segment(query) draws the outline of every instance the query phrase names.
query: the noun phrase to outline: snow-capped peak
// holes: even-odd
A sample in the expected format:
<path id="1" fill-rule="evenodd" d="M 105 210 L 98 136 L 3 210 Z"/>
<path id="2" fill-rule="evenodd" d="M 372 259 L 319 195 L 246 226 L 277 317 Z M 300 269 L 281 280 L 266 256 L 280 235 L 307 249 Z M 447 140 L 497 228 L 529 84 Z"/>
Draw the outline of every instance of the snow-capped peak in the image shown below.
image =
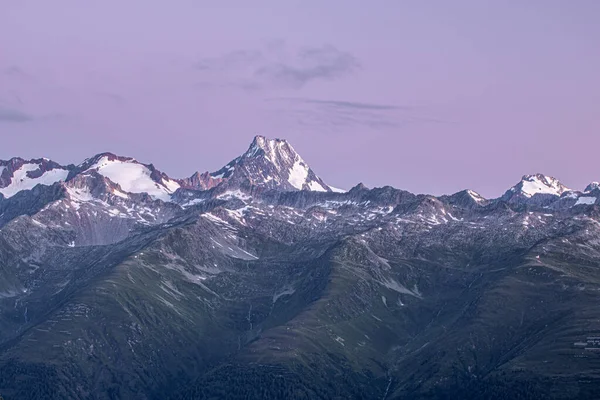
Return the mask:
<path id="1" fill-rule="evenodd" d="M 329 191 L 333 190 L 320 179 L 287 141 L 282 139 L 271 139 L 258 135 L 254 139 L 246 152 L 241 156 L 233 160 L 223 168 L 211 174 L 212 178 L 229 180 L 242 179 L 253 185 L 262 186 L 274 189 L 294 190 Z"/>
<path id="2" fill-rule="evenodd" d="M 278 158 L 288 159 L 292 158 L 299 157 L 297 153 L 289 143 L 284 139 L 274 138 L 276 139 L 269 139 L 258 134 L 254 139 L 246 153 L 242 156 L 247 158 L 254 157 L 263 156 L 273 162 L 277 162 Z"/>
<path id="3" fill-rule="evenodd" d="M 510 192 L 527 197 L 531 197 L 537 194 L 542 194 L 560 196 L 564 193 L 572 190 L 565 186 L 555 178 L 541 174 L 536 174 L 532 175 L 527 175 L 523 176 L 520 182 L 508 191 Z"/>
<path id="4" fill-rule="evenodd" d="M 84 173 L 92 170 L 107 178 L 111 181 L 119 185 L 123 191 L 131 193 L 145 193 L 158 200 L 169 201 L 171 194 L 175 192 L 180 186 L 178 182 L 169 178 L 155 169 L 152 165 L 145 165 L 132 158 L 119 157 L 109 153 L 104 153 L 88 160 L 82 164 Z"/>
<path id="5" fill-rule="evenodd" d="M 242 156 L 242 158 L 257 158 L 262 157 L 274 164 L 279 169 L 290 163 L 294 163 L 298 159 L 301 163 L 305 164 L 300 156 L 287 140 L 277 138 L 275 139 L 269 139 L 261 135 L 257 135 L 246 152 Z"/>

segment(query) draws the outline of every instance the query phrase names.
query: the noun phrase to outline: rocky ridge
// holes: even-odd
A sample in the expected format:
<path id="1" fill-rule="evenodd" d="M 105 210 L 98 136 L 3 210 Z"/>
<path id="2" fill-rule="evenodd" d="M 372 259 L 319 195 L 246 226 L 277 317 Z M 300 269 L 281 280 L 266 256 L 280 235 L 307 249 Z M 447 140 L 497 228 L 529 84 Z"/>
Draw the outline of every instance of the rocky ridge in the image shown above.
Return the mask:
<path id="1" fill-rule="evenodd" d="M 598 386 L 598 357 L 592 337 L 600 336 L 596 305 L 600 291 L 600 188 L 592 183 L 583 191 L 569 190 L 556 179 L 539 174 L 526 176 L 498 199 L 486 199 L 469 189 L 447 196 L 418 195 L 390 187 L 368 189 L 362 183 L 345 192 L 334 189 L 318 177 L 287 141 L 257 136 L 245 153 L 214 173 L 197 173 L 186 179 L 173 179 L 151 165 L 104 152 L 77 165 L 63 166 L 44 159 L 0 161 L 0 392 L 6 399 L 61 398 L 323 398 L 592 398 Z"/>

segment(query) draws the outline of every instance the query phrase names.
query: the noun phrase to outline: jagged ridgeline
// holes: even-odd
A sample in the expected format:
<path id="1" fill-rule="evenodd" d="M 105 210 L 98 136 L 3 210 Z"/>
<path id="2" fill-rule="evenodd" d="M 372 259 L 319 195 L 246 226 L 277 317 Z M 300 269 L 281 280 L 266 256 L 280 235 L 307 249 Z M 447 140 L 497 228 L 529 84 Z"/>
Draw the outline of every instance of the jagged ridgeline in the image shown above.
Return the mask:
<path id="1" fill-rule="evenodd" d="M 582 191 L 572 190 L 547 175 L 527 175 L 498 199 L 487 199 L 470 190 L 446 196 L 417 195 L 390 187 L 370 189 L 361 184 L 347 191 L 331 187 L 315 173 L 286 140 L 256 137 L 246 152 L 215 172 L 198 172 L 185 179 L 170 178 L 152 165 L 106 152 L 67 167 L 46 159 L 0 161 L 0 394 L 6 399 L 550 399 L 597 399 L 600 392 L 600 270 L 600 188 L 595 182 Z"/>

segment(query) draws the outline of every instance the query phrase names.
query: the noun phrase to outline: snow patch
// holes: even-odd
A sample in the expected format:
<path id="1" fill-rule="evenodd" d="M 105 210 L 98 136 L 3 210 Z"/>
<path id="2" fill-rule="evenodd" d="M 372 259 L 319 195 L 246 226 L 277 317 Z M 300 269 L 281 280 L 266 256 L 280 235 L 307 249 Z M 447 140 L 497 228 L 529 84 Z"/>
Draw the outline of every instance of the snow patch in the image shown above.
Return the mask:
<path id="1" fill-rule="evenodd" d="M 389 278 L 379 283 L 385 287 L 398 293 L 410 295 L 418 298 L 422 297 L 418 290 L 415 284 L 413 291 L 408 289 L 393 279 Z"/>
<path id="2" fill-rule="evenodd" d="M 65 181 L 68 175 L 69 171 L 65 169 L 54 169 L 47 171 L 37 178 L 29 178 L 26 173 L 36 171 L 41 168 L 39 164 L 23 164 L 19 169 L 14 172 L 11 182 L 6 188 L 0 188 L 0 192 L 7 198 L 11 197 L 23 190 L 30 190 L 38 184 L 49 186 L 61 181 Z"/>
<path id="3" fill-rule="evenodd" d="M 315 181 L 312 181 L 308 183 L 309 189 L 312 191 L 317 191 L 326 192 L 327 190 L 319 183 Z"/>
<path id="4" fill-rule="evenodd" d="M 88 187 L 85 188 L 67 188 L 67 194 L 68 192 L 70 198 L 76 202 L 83 202 L 92 201 L 93 197 Z"/>
<path id="5" fill-rule="evenodd" d="M 218 197 L 216 198 L 228 200 L 227 199 L 237 198 L 241 200 L 250 200 L 252 197 L 245 193 L 239 190 L 232 190 L 223 193 L 217 196 Z"/>
<path id="6" fill-rule="evenodd" d="M 485 201 L 485 198 L 476 192 L 472 190 L 467 190 L 467 194 L 475 201 L 478 203 Z"/>
<path id="7" fill-rule="evenodd" d="M 278 299 L 284 296 L 290 296 L 295 293 L 295 289 L 290 287 L 286 288 L 280 292 L 273 295 L 273 299 L 272 302 L 275 303 L 276 303 Z"/>
<path id="8" fill-rule="evenodd" d="M 170 193 L 174 193 L 176 190 L 180 188 L 180 186 L 177 182 L 167 178 L 167 179 L 164 178 L 160 180 L 164 186 Z"/>
<path id="9" fill-rule="evenodd" d="M 200 204 L 206 201 L 205 199 L 192 199 L 192 200 L 185 202 L 187 203 L 182 204 L 182 207 L 185 208 L 190 207 L 194 205 Z"/>
<path id="10" fill-rule="evenodd" d="M 582 196 L 581 197 L 580 196 L 575 204 L 576 205 L 592 205 L 596 203 L 597 199 L 596 197 Z"/>
<path id="11" fill-rule="evenodd" d="M 295 162 L 292 168 L 289 172 L 288 182 L 294 187 L 301 190 L 307 179 L 309 170 L 302 160 L 298 158 Z"/>
<path id="12" fill-rule="evenodd" d="M 345 343 L 345 339 L 339 336 L 336 336 L 335 341 L 342 345 L 343 346 L 345 346 L 344 341 Z"/>
<path id="13" fill-rule="evenodd" d="M 133 160 L 122 161 L 118 160 L 111 160 L 105 156 L 100 159 L 97 163 L 90 167 L 120 186 L 124 191 L 132 193 L 147 193 L 153 198 L 165 201 L 169 201 L 172 193 L 179 188 L 179 184 L 171 180 L 161 179 L 161 184 L 154 181 L 151 177 L 151 172 L 149 168 Z"/>

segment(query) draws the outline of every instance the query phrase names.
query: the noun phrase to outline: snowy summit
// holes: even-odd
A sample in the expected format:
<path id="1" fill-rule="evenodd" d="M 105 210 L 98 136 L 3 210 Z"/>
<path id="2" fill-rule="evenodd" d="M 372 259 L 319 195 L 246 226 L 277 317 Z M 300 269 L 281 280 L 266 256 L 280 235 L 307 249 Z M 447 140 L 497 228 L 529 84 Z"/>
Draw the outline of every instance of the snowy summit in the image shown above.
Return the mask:
<path id="1" fill-rule="evenodd" d="M 253 185 L 269 188 L 276 188 L 290 190 L 304 190 L 328 192 L 336 190 L 328 185 L 312 171 L 310 167 L 287 141 L 282 139 L 269 139 L 260 135 L 255 137 L 247 151 L 241 156 L 233 160 L 221 169 L 211 174 L 212 178 L 230 180 L 244 180 Z"/>
<path id="2" fill-rule="evenodd" d="M 523 176 L 520 182 L 509 190 L 511 193 L 529 198 L 537 194 L 560 196 L 564 193 L 572 190 L 562 184 L 558 179 L 541 174 L 535 174 L 533 175 L 527 175 Z"/>

